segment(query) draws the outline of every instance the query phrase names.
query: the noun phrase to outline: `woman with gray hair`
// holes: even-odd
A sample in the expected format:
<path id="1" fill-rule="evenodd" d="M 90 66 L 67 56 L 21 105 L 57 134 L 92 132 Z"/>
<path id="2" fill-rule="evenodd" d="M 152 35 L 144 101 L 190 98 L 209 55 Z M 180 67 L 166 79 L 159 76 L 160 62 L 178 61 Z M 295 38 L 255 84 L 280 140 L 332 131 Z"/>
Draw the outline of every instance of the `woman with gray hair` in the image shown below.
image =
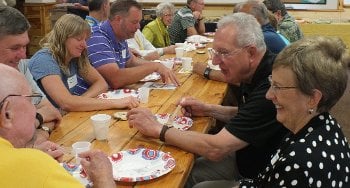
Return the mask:
<path id="1" fill-rule="evenodd" d="M 330 109 L 334 106 L 343 94 L 347 85 L 347 65 L 350 61 L 348 51 L 344 43 L 339 38 L 321 37 L 316 37 L 312 38 L 305 38 L 293 43 L 278 55 L 273 66 L 272 75 L 270 79 L 271 86 L 265 97 L 273 102 L 277 110 L 276 119 L 291 131 L 285 138 L 272 158 L 271 162 L 259 176 L 254 180 L 242 180 L 240 186 L 254 187 L 253 184 L 257 187 L 292 187 L 350 187 L 349 177 L 350 175 L 350 150 L 349 145 L 338 123 L 329 113 Z"/>
<path id="2" fill-rule="evenodd" d="M 157 18 L 145 26 L 142 31 L 143 34 L 146 38 L 149 41 L 157 48 L 166 47 L 171 45 L 170 40 L 169 34 L 167 28 L 172 22 L 175 10 L 175 9 L 174 5 L 168 2 L 164 2 L 159 4 L 156 8 L 156 12 Z"/>

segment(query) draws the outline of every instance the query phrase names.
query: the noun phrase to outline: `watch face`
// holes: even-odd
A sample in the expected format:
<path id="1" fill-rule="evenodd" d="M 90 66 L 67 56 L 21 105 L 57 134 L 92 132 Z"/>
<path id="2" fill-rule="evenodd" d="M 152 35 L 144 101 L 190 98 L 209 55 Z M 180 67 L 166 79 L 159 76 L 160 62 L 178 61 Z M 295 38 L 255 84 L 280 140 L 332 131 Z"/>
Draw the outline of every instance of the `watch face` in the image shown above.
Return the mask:
<path id="1" fill-rule="evenodd" d="M 49 132 L 50 130 L 48 127 L 44 126 L 43 125 L 42 130 Z"/>

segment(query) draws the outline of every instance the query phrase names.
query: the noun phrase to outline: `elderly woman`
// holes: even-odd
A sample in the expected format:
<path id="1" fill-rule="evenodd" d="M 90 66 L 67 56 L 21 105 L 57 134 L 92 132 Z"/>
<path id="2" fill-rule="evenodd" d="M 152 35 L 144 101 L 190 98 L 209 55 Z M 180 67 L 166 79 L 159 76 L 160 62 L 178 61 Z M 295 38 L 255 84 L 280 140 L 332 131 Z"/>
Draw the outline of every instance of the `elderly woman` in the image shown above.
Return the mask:
<path id="1" fill-rule="evenodd" d="M 100 74 L 90 64 L 87 57 L 86 42 L 90 35 L 91 29 L 87 22 L 78 16 L 71 14 L 66 14 L 59 19 L 50 33 L 48 33 L 41 43 L 45 42 L 42 49 L 37 52 L 29 61 L 29 68 L 33 76 L 40 88 L 44 91 L 48 98 L 56 107 L 66 111 L 87 111 L 108 109 L 117 108 L 137 107 L 139 103 L 136 98 L 131 97 L 120 99 L 106 100 L 94 98 L 99 94 L 106 91 L 108 86 L 106 82 Z"/>
<path id="2" fill-rule="evenodd" d="M 157 18 L 151 22 L 146 25 L 143 29 L 142 32 L 146 39 L 152 43 L 154 47 L 158 48 L 170 46 L 171 45 L 170 40 L 169 34 L 167 28 L 172 22 L 175 10 L 174 5 L 168 2 L 164 2 L 159 4 L 156 8 L 156 12 Z"/>
<path id="3" fill-rule="evenodd" d="M 339 38 L 316 37 L 314 38 L 306 38 L 293 43 L 278 55 L 273 66 L 272 76 L 270 78 L 271 86 L 266 95 L 267 99 L 272 100 L 277 110 L 277 120 L 290 130 L 290 134 L 288 134 L 271 160 L 271 164 L 254 180 L 242 180 L 240 186 L 255 184 L 258 187 L 350 187 L 350 151 L 348 143 L 338 123 L 329 113 L 330 109 L 334 106 L 343 94 L 347 85 L 347 65 L 349 62 L 349 55 L 345 45 Z"/>

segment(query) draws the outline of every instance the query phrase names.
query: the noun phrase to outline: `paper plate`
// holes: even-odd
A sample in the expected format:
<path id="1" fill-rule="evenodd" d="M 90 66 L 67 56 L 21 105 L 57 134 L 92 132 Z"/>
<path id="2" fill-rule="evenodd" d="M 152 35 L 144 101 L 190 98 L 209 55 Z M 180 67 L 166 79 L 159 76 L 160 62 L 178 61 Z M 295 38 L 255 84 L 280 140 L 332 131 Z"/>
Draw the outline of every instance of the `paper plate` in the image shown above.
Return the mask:
<path id="1" fill-rule="evenodd" d="M 162 152 L 162 151 L 143 148 L 136 149 L 130 149 L 125 151 L 121 151 L 109 157 L 113 167 L 113 176 L 116 181 L 129 182 L 145 181 L 157 178 L 170 172 L 175 166 L 175 160 L 170 154 Z"/>
<path id="2" fill-rule="evenodd" d="M 206 36 L 211 36 L 211 37 L 215 36 L 215 32 L 207 32 L 203 34 Z"/>
<path id="3" fill-rule="evenodd" d="M 193 120 L 191 118 L 183 116 L 175 116 L 175 119 L 172 125 L 173 125 L 173 127 L 184 131 L 188 129 L 192 126 L 193 122 Z M 170 114 L 155 114 L 155 116 L 158 122 L 164 125 L 167 123 L 169 118 Z"/>
<path id="4" fill-rule="evenodd" d="M 108 93 L 103 93 L 97 96 L 97 98 L 104 99 L 119 99 L 124 98 L 129 96 L 138 97 L 138 93 L 137 90 L 131 89 L 119 89 L 115 90 L 106 92 Z"/>
<path id="5" fill-rule="evenodd" d="M 161 77 L 159 73 L 155 72 L 154 72 L 150 74 L 141 80 L 140 79 L 141 82 L 154 81 L 159 80 Z"/>
<path id="6" fill-rule="evenodd" d="M 70 174 L 82 184 L 86 187 L 88 185 L 92 186 L 92 182 L 89 181 L 87 175 L 83 169 L 82 169 L 81 165 L 77 165 L 72 163 L 60 163 L 61 166 Z"/>

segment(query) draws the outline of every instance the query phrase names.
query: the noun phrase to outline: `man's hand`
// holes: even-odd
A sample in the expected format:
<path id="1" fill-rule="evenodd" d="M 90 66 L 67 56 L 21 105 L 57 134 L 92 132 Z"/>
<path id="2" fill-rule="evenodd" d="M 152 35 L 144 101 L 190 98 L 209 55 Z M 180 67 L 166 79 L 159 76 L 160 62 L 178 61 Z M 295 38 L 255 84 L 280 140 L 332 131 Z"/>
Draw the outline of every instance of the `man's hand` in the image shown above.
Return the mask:
<path id="1" fill-rule="evenodd" d="M 136 108 L 131 110 L 127 113 L 127 117 L 129 122 L 129 127 L 132 128 L 134 127 L 138 129 L 142 134 L 155 138 L 159 138 L 159 135 L 161 130 L 163 126 L 159 123 L 149 109 L 145 108 Z"/>
<path id="2" fill-rule="evenodd" d="M 44 141 L 46 142 L 38 143 L 40 144 L 35 143 L 33 148 L 40 150 L 46 153 L 52 157 L 59 162 L 61 162 L 62 159 L 64 154 L 63 149 L 57 144 L 50 141 Z"/>
<path id="3" fill-rule="evenodd" d="M 161 76 L 163 83 L 167 83 L 168 84 L 172 83 L 176 85 L 177 86 L 181 85 L 180 84 L 180 83 L 175 74 L 172 70 L 166 67 L 160 63 L 158 63 L 158 67 L 156 72 L 158 72 Z"/>
<path id="4" fill-rule="evenodd" d="M 111 163 L 107 157 L 104 153 L 98 150 L 92 151 L 94 150 L 92 150 L 78 154 L 81 159 L 81 164 L 83 168 L 94 185 L 94 187 L 113 188 L 116 186 L 113 178 L 113 174 L 112 167 Z"/>

